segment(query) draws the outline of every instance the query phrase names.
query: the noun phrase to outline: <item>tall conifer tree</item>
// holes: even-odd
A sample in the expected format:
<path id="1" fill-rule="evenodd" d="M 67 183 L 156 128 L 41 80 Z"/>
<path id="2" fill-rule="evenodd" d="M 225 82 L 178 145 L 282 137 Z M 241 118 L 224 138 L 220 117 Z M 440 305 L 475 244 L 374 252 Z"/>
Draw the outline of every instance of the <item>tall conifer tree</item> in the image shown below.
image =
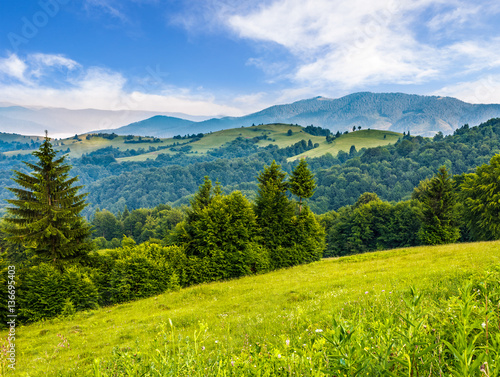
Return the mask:
<path id="1" fill-rule="evenodd" d="M 491 240 L 500 239 L 500 155 L 498 154 L 491 158 L 490 163 L 478 167 L 475 172 L 465 176 L 465 180 L 461 186 L 462 189 L 461 194 L 464 206 L 464 211 L 463 215 L 470 235 L 474 240 Z"/>
<path id="2" fill-rule="evenodd" d="M 263 242 L 270 252 L 275 267 L 282 267 L 288 264 L 286 261 L 291 244 L 290 236 L 292 228 L 292 222 L 294 215 L 294 208 L 292 203 L 287 197 L 287 191 L 288 185 L 285 181 L 286 173 L 281 170 L 281 166 L 277 164 L 274 160 L 270 166 L 266 166 L 262 172 L 260 172 L 257 178 L 258 182 L 258 192 L 255 203 L 255 212 L 260 229 Z"/>
<path id="3" fill-rule="evenodd" d="M 314 176 L 309 169 L 307 162 L 302 158 L 296 168 L 292 172 L 289 184 L 291 193 L 299 197 L 299 213 L 302 209 L 302 199 L 308 199 L 314 194 L 316 187 Z"/>
<path id="4" fill-rule="evenodd" d="M 431 179 L 425 191 L 421 193 L 422 211 L 422 224 L 419 233 L 420 240 L 425 244 L 429 244 L 433 245 L 440 244 L 452 243 L 458 240 L 460 233 L 457 218 L 457 206 L 456 195 L 453 189 L 452 181 L 444 165 L 439 170 L 437 174 Z"/>
<path id="5" fill-rule="evenodd" d="M 52 146 L 46 132 L 46 137 L 39 149 L 32 154 L 38 158 L 38 162 L 34 163 L 24 162 L 28 168 L 33 170 L 29 175 L 15 170 L 13 179 L 20 187 L 8 189 L 16 195 L 17 199 L 8 200 L 14 207 L 7 208 L 9 215 L 5 220 L 9 225 L 4 230 L 9 234 L 7 241 L 16 244 L 21 244 L 32 250 L 39 256 L 50 261 L 55 264 L 84 256 L 91 248 L 88 239 L 90 232 L 90 227 L 79 214 L 86 207 L 85 198 L 87 194 L 78 194 L 79 189 L 83 186 L 74 186 L 78 178 L 69 178 L 70 165 L 65 164 L 65 156 L 57 158 L 57 153 Z"/>

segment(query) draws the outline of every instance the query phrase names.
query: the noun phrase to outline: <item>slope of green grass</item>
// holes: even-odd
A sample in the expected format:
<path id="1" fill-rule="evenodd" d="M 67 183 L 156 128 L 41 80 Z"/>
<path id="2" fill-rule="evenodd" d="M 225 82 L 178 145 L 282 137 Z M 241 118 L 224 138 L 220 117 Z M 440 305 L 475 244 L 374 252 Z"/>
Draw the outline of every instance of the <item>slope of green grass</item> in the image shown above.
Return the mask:
<path id="1" fill-rule="evenodd" d="M 371 148 L 396 143 L 399 138 L 402 137 L 402 134 L 390 131 L 374 130 L 359 130 L 341 136 L 330 144 L 326 142 L 325 138 L 321 138 L 320 146 L 303 154 L 291 157 L 287 161 L 292 161 L 301 158 L 307 157 L 311 158 L 316 157 L 329 153 L 336 156 L 339 151 L 349 152 L 352 145 L 354 145 L 358 151 L 363 148 Z"/>
<path id="2" fill-rule="evenodd" d="M 138 301 L 76 314 L 73 318 L 59 319 L 18 327 L 16 336 L 18 367 L 16 371 L 18 376 L 58 375 L 81 375 L 90 370 L 95 358 L 113 363 L 126 357 L 133 358 L 138 354 L 155 356 L 158 337 L 166 337 L 164 330 L 172 321 L 176 339 L 194 342 L 196 337 L 208 351 L 212 349 L 239 350 L 259 344 L 267 344 L 270 350 L 290 338 L 294 343 L 309 344 L 304 334 L 314 335 L 314 329 L 326 329 L 339 314 L 355 305 L 363 305 L 371 297 L 382 298 L 389 310 L 393 302 L 397 306 L 410 285 L 436 300 L 445 296 L 466 276 L 479 274 L 500 263 L 500 241 L 467 244 L 457 244 L 435 247 L 419 247 L 378 252 L 322 261 L 257 276 L 196 286 Z M 5 340 L 6 331 L 0 335 Z"/>
<path id="3" fill-rule="evenodd" d="M 177 142 L 191 146 L 191 151 L 186 155 L 204 154 L 209 150 L 218 148 L 240 137 L 250 139 L 259 136 L 267 135 L 268 139 L 258 141 L 257 145 L 261 147 L 273 144 L 281 148 L 290 146 L 302 140 L 311 140 L 313 144 L 317 143 L 321 146 L 302 155 L 292 157 L 288 160 L 306 157 L 317 157 L 329 153 L 335 156 L 340 150 L 348 152 L 351 146 L 355 145 L 356 149 L 373 147 L 395 143 L 402 135 L 396 132 L 373 130 L 363 130 L 343 135 L 337 140 L 330 144 L 326 143 L 325 137 L 311 135 L 303 131 L 303 127 L 284 124 L 271 124 L 240 128 L 228 129 L 207 134 L 199 140 L 189 143 L 188 140 L 161 139 L 162 143 L 125 143 L 125 136 L 119 136 L 111 140 L 99 137 L 93 137 L 87 141 L 85 135 L 81 135 L 79 140 L 72 138 L 54 141 L 54 145 L 59 149 L 63 150 L 70 149 L 70 157 L 78 158 L 85 154 L 110 146 L 124 151 L 128 150 L 146 149 L 145 153 L 135 156 L 118 158 L 117 161 L 145 161 L 149 159 L 155 159 L 160 154 L 174 154 L 178 152 L 165 149 L 148 152 L 149 147 L 168 147 Z M 29 137 L 17 135 L 9 136 L 10 141 L 30 141 Z M 22 150 L 21 151 L 3 152 L 7 155 L 28 154 L 33 150 Z M 289 137 L 287 134 L 288 130 L 292 130 L 293 134 Z"/>

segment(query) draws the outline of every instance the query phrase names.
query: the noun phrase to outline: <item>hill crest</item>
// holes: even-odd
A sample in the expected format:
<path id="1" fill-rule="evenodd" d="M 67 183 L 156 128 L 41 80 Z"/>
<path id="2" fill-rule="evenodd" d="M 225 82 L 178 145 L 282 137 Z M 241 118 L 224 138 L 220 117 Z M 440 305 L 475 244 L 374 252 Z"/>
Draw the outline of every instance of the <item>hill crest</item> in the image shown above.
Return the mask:
<path id="1" fill-rule="evenodd" d="M 450 97 L 415 95 L 417 94 L 359 92 L 335 99 L 319 96 L 294 102 L 289 104 L 276 105 L 242 117 L 232 117 L 214 118 L 198 122 L 185 123 L 186 129 L 179 128 L 180 119 L 162 118 L 156 119 L 155 128 L 151 128 L 151 118 L 112 131 L 118 134 L 132 133 L 138 135 L 145 135 L 145 130 L 150 131 L 150 136 L 163 137 L 170 137 L 180 133 L 207 133 L 230 128 L 247 127 L 253 124 L 263 124 L 280 123 L 321 126 L 334 132 L 350 130 L 354 127 L 359 127 L 398 132 L 410 131 L 413 135 L 432 136 L 438 132 L 449 134 L 464 124 L 477 125 L 489 119 L 500 116 L 500 105 L 495 104 L 485 105 L 472 104 Z"/>

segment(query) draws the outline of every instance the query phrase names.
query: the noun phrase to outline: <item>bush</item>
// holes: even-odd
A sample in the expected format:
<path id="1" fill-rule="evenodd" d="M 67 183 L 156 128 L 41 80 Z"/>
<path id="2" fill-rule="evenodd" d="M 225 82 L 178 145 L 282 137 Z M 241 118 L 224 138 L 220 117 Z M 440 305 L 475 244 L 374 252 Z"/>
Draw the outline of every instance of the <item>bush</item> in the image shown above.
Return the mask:
<path id="1" fill-rule="evenodd" d="M 39 265 L 19 271 L 18 309 L 19 317 L 21 321 L 28 322 L 51 318 L 68 312 L 71 306 L 75 310 L 93 309 L 98 307 L 98 302 L 99 296 L 97 288 L 89 277 L 87 273 L 75 266 L 69 268 L 63 273 L 50 264 L 43 263 Z"/>

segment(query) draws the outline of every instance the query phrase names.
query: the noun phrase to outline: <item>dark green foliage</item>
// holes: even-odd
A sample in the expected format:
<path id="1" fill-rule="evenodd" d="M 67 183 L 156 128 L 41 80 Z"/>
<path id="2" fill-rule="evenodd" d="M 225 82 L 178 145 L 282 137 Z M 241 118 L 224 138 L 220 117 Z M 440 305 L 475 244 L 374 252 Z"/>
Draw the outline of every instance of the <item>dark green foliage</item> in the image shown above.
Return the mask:
<path id="1" fill-rule="evenodd" d="M 353 144 L 350 148 L 349 153 L 350 156 L 354 156 L 357 152 L 357 151 L 354 145 Z"/>
<path id="2" fill-rule="evenodd" d="M 328 129 L 320 127 L 316 127 L 312 125 L 308 126 L 307 125 L 304 129 L 304 132 L 308 133 L 315 136 L 323 136 L 328 137 L 330 134 L 331 136 L 331 131 Z"/>
<path id="3" fill-rule="evenodd" d="M 457 203 L 456 193 L 454 192 L 452 180 L 444 166 L 439 169 L 437 174 L 431 179 L 426 190 L 421 194 L 422 212 L 422 224 L 419 233 L 419 237 L 422 243 L 432 245 L 451 243 L 457 241 L 460 236 L 458 224 Z"/>
<path id="4" fill-rule="evenodd" d="M 289 182 L 289 186 L 291 193 L 298 197 L 300 203 L 299 207 L 301 211 L 302 199 L 307 199 L 311 197 L 314 193 L 316 188 L 316 184 L 314 180 L 314 177 L 310 170 L 309 171 L 308 165 L 305 159 L 301 159 L 299 163 L 296 167 L 292 172 Z"/>
<path id="5" fill-rule="evenodd" d="M 257 222 L 250 203 L 240 192 L 234 192 L 229 195 L 215 195 L 209 205 L 201 209 L 196 220 L 191 224 L 192 230 L 192 241 L 189 246 L 197 251 L 193 254 L 209 261 L 206 279 L 211 280 L 227 279 L 267 270 L 269 266 L 267 251 L 257 243 Z"/>
<path id="6" fill-rule="evenodd" d="M 293 134 L 293 132 L 290 128 L 287 133 L 287 136 L 292 136 Z"/>
<path id="7" fill-rule="evenodd" d="M 17 302 L 19 317 L 20 321 L 27 322 L 36 321 L 61 315 L 65 309 L 68 299 L 75 310 L 94 309 L 98 307 L 98 290 L 86 272 L 79 267 L 73 266 L 68 268 L 62 272 L 50 264 L 42 263 L 40 265 L 31 267 L 18 272 L 20 283 L 17 292 Z"/>
<path id="8" fill-rule="evenodd" d="M 462 215 L 464 218 L 470 236 L 475 240 L 495 240 L 500 238 L 500 155 L 496 155 L 491 159 L 489 164 L 485 164 L 477 168 L 475 173 L 467 174 L 464 181 L 461 186 L 462 191 L 461 196 L 463 207 Z"/>
<path id="9" fill-rule="evenodd" d="M 295 257 L 295 260 L 292 260 L 285 264 L 290 266 L 298 264 L 307 263 L 320 260 L 323 255 L 325 247 L 325 233 L 324 229 L 320 224 L 314 215 L 307 206 L 304 206 L 302 210 L 292 221 L 293 229 L 291 238 L 292 246 L 289 253 L 290 257 Z"/>
<path id="10" fill-rule="evenodd" d="M 420 204 L 416 201 L 410 201 L 393 204 L 382 201 L 372 193 L 364 193 L 358 200 L 355 206 L 349 206 L 341 208 L 338 213 L 330 212 L 321 216 L 321 222 L 325 225 L 327 246 L 324 256 L 340 256 L 376 250 L 419 245 L 417 233 L 420 228 Z"/>
<path id="11" fill-rule="evenodd" d="M 271 251 L 271 258 L 276 268 L 283 267 L 287 265 L 280 255 L 288 251 L 282 251 L 282 248 L 287 249 L 290 244 L 289 236 L 292 226 L 292 218 L 294 215 L 294 208 L 293 203 L 287 198 L 287 183 L 285 180 L 287 174 L 283 172 L 280 165 L 273 161 L 270 166 L 265 166 L 263 171 L 261 171 L 257 179 L 259 183 L 257 197 L 255 201 L 255 212 L 258 224 L 261 230 L 262 241 L 264 246 Z"/>
<path id="12" fill-rule="evenodd" d="M 80 258 L 86 255 L 90 248 L 88 240 L 90 228 L 80 216 L 80 212 L 85 208 L 85 194 L 78 194 L 79 186 L 73 186 L 78 178 L 69 178 L 70 165 L 64 164 L 65 156 L 56 158 L 56 153 L 50 144 L 50 140 L 47 136 L 39 150 L 32 153 L 39 160 L 35 163 L 25 162 L 26 166 L 33 170 L 30 175 L 16 170 L 14 180 L 20 187 L 8 188 L 18 198 L 7 201 L 14 206 L 7 208 L 9 215 L 6 219 L 8 225 L 4 230 L 11 235 L 7 239 L 10 243 L 21 244 L 32 250 L 43 259 L 59 264 L 60 262 Z"/>
<path id="13" fill-rule="evenodd" d="M 352 205 L 363 192 L 375 192 L 382 200 L 396 201 L 408 199 L 414 188 L 421 180 L 432 177 L 440 166 L 446 165 L 456 174 L 469 173 L 478 166 L 488 162 L 494 154 L 500 152 L 500 119 L 493 119 L 476 127 L 462 127 L 437 142 L 427 138 L 407 136 L 396 144 L 358 151 L 361 161 L 342 151 L 337 157 L 325 156 L 308 160 L 312 172 L 315 173 L 318 187 L 315 196 L 309 200 L 310 208 L 317 213 L 322 213 L 348 205 Z M 72 159 L 73 168 L 71 173 L 77 174 L 89 193 L 88 201 L 92 204 L 82 212 L 90 218 L 98 207 L 116 214 L 127 205 L 129 209 L 150 208 L 163 203 L 177 203 L 188 204 L 188 196 L 196 192 L 199 185 L 205 175 L 219 177 L 221 184 L 231 190 L 256 191 L 255 177 L 263 164 L 271 164 L 273 159 L 282 166 L 284 171 L 291 172 L 293 165 L 285 159 L 304 152 L 302 142 L 286 149 L 273 146 L 255 149 L 255 143 L 246 139 L 216 151 L 216 155 L 190 155 L 188 159 L 184 153 L 174 155 L 160 154 L 157 159 L 144 162 L 127 162 L 103 164 L 97 161 L 87 163 L 80 159 Z M 35 161 L 34 156 L 26 155 L 7 156 L 0 153 L 0 185 L 1 197 L 10 199 L 14 196 L 5 189 L 10 179 L 10 169 L 23 171 L 19 160 Z M 116 158 L 121 156 L 114 147 L 102 154 L 103 158 L 110 153 Z M 131 151 L 120 151 L 131 155 L 136 152 Z M 342 137 L 340 131 L 335 135 Z M 7 205 L 0 202 L 0 207 Z"/>
<path id="14" fill-rule="evenodd" d="M 367 193 L 363 193 L 358 199 L 354 205 L 354 208 L 357 208 L 363 205 L 373 201 L 380 201 L 380 198 L 375 193 L 365 192 Z"/>
<path id="15" fill-rule="evenodd" d="M 212 200 L 213 196 L 212 183 L 208 176 L 205 175 L 203 184 L 199 187 L 198 191 L 190 201 L 191 207 L 187 211 L 187 216 L 186 221 L 178 224 L 176 228 L 176 232 L 172 235 L 175 243 L 184 245 L 187 255 L 199 256 L 201 252 L 196 244 L 196 225 L 204 209 L 208 207 Z"/>
<path id="16" fill-rule="evenodd" d="M 102 237 L 109 241 L 115 238 L 121 238 L 123 231 L 118 220 L 116 218 L 112 213 L 106 210 L 95 212 L 92 222 L 94 233 L 97 237 Z"/>

